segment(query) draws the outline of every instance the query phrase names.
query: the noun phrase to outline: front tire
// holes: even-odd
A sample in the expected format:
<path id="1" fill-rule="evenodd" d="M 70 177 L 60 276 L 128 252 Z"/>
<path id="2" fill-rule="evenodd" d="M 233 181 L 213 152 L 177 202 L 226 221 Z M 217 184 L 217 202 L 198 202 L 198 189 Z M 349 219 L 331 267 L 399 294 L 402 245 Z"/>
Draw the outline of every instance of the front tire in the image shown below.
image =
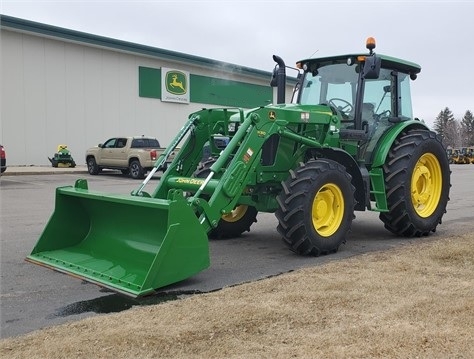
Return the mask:
<path id="1" fill-rule="evenodd" d="M 130 163 L 129 167 L 129 171 L 130 175 L 133 179 L 143 179 L 145 176 L 145 171 L 138 160 L 132 160 Z"/>
<path id="2" fill-rule="evenodd" d="M 343 166 L 332 160 L 318 160 L 309 161 L 296 169 L 290 171 L 290 177 L 282 183 L 283 189 L 281 193 L 277 198 L 280 207 L 275 214 L 279 222 L 277 229 L 282 236 L 285 244 L 293 251 L 298 254 L 316 256 L 336 252 L 341 244 L 345 242 L 347 234 L 350 230 L 354 214 L 354 188 L 351 183 L 351 177 Z"/>
<path id="3" fill-rule="evenodd" d="M 437 135 L 433 132 L 426 130 L 415 130 L 401 135 L 394 143 L 391 148 L 386 162 L 383 167 L 389 212 L 380 213 L 380 219 L 385 223 L 385 228 L 395 234 L 409 237 L 426 235 L 436 230 L 437 225 L 441 223 L 442 217 L 446 211 L 446 207 L 449 200 L 450 180 L 450 171 L 449 164 L 445 149 Z"/>
<path id="4" fill-rule="evenodd" d="M 256 208 L 252 206 L 242 205 L 238 205 L 234 210 L 227 214 L 223 215 L 219 221 L 218 225 L 209 232 L 208 236 L 215 239 L 232 238 L 238 237 L 243 233 L 250 230 L 250 226 L 257 221 L 256 218 L 258 212 Z M 194 172 L 193 176 L 199 178 L 206 178 L 210 172 L 210 168 L 216 159 L 212 159 L 206 162 L 205 162 Z"/>
<path id="5" fill-rule="evenodd" d="M 87 165 L 88 171 L 90 175 L 97 175 L 99 172 L 99 168 L 94 157 L 89 157 L 87 160 Z"/>

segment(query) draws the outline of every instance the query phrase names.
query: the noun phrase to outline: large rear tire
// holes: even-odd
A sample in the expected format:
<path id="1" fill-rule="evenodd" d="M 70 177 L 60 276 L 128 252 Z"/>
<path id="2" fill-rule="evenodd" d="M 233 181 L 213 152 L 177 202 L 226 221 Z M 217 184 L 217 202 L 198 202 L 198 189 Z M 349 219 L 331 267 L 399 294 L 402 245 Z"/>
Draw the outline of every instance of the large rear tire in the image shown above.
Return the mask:
<path id="1" fill-rule="evenodd" d="M 385 223 L 385 228 L 395 234 L 409 237 L 426 235 L 436 230 L 437 225 L 441 223 L 442 217 L 446 211 L 446 207 L 449 200 L 450 180 L 450 171 L 449 164 L 445 149 L 440 139 L 434 132 L 426 130 L 414 130 L 401 135 L 393 144 L 383 168 L 385 179 L 388 207 L 389 211 L 380 213 L 380 219 Z"/>
<path id="2" fill-rule="evenodd" d="M 256 218 L 258 212 L 256 208 L 252 206 L 242 205 L 238 205 L 231 213 L 223 215 L 219 221 L 217 227 L 211 230 L 208 235 L 211 238 L 219 239 L 228 238 L 234 238 L 239 236 L 243 233 L 250 230 L 251 225 L 257 221 Z M 217 160 L 211 159 L 205 162 L 194 172 L 193 177 L 205 178 L 209 175 L 211 166 Z"/>
<path id="3" fill-rule="evenodd" d="M 298 254 L 316 256 L 336 252 L 345 241 L 354 217 L 354 188 L 351 182 L 351 177 L 343 166 L 334 161 L 317 159 L 309 161 L 296 169 L 290 171 L 290 177 L 282 183 L 283 189 L 281 193 L 277 198 L 280 207 L 275 214 L 279 222 L 277 229 L 283 237 L 283 241 L 293 251 Z"/>

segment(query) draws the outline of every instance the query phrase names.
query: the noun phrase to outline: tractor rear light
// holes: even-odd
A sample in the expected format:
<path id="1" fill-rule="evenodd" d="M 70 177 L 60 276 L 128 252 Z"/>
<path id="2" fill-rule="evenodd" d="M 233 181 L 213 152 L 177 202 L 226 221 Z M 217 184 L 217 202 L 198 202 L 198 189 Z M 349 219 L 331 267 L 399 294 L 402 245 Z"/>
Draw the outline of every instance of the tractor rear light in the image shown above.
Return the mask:
<path id="1" fill-rule="evenodd" d="M 357 56 L 357 60 L 359 63 L 364 62 L 365 62 L 366 58 L 366 56 L 364 55 L 359 55 L 361 56 Z"/>
<path id="2" fill-rule="evenodd" d="M 156 160 L 157 156 L 156 150 L 152 150 L 151 152 L 150 150 L 150 156 L 151 160 Z"/>

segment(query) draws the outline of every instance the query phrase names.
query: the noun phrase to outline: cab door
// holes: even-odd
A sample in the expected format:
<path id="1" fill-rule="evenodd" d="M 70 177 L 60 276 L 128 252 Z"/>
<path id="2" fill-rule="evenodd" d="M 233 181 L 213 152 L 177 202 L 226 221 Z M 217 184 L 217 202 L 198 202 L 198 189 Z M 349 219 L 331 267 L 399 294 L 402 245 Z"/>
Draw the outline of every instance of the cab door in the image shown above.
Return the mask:
<path id="1" fill-rule="evenodd" d="M 128 139 L 126 138 L 117 138 L 117 140 L 115 146 L 116 147 L 111 150 L 111 159 L 113 162 L 114 166 L 123 167 L 127 167 L 128 165 L 126 147 L 127 149 L 127 143 Z"/>
<path id="2" fill-rule="evenodd" d="M 127 139 L 125 138 L 111 138 L 104 143 L 101 147 L 101 157 L 100 162 L 102 166 L 118 167 L 123 166 L 123 162 L 124 158 L 126 163 L 126 154 L 125 150 Z"/>

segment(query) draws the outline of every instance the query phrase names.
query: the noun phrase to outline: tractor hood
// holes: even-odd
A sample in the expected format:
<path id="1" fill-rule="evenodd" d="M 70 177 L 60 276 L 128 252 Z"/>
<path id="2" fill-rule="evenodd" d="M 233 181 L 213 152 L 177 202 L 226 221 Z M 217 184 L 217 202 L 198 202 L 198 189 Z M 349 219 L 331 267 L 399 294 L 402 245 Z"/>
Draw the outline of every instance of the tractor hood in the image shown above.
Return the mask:
<path id="1" fill-rule="evenodd" d="M 331 121 L 336 124 L 340 121 L 339 115 L 328 105 L 325 104 L 317 105 L 285 104 L 271 104 L 266 106 L 243 111 L 243 118 L 246 118 L 254 113 L 256 114 L 261 118 L 273 121 L 283 120 L 284 121 L 298 121 L 304 124 L 310 123 L 329 124 Z M 242 122 L 242 115 L 236 112 L 230 119 L 231 122 Z"/>

